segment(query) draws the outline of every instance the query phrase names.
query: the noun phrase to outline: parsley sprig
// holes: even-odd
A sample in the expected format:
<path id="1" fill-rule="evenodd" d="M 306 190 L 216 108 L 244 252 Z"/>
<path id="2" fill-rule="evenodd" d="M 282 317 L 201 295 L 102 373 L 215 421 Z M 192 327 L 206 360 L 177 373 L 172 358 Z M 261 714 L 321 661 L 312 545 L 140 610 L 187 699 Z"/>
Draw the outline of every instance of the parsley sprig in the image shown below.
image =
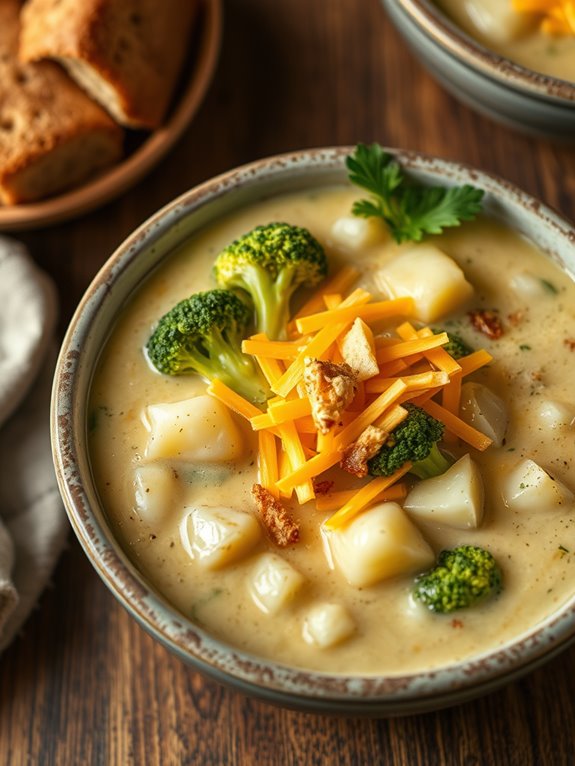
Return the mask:
<path id="1" fill-rule="evenodd" d="M 440 234 L 445 227 L 459 226 L 462 221 L 472 220 L 480 211 L 484 192 L 470 185 L 449 188 L 425 186 L 407 180 L 399 163 L 379 145 L 375 143 L 369 146 L 359 143 L 353 154 L 347 157 L 346 162 L 351 182 L 368 191 L 372 197 L 354 202 L 352 213 L 361 217 L 379 217 L 384 220 L 396 242 L 412 241 L 420 242 L 425 234 Z"/>

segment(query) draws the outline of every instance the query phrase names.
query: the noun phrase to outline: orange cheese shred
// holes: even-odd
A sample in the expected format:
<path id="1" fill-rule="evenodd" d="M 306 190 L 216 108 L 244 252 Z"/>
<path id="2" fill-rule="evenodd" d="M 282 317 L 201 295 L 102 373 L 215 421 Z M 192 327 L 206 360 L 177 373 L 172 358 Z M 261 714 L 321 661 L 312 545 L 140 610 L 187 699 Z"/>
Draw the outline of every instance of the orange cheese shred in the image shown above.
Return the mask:
<path id="1" fill-rule="evenodd" d="M 211 381 L 207 388 L 207 392 L 215 398 L 227 405 L 230 409 L 248 420 L 262 415 L 261 410 L 231 389 L 220 380 L 215 379 Z"/>
<path id="2" fill-rule="evenodd" d="M 371 303 L 358 308 L 341 306 L 335 309 L 325 311 L 295 320 L 299 333 L 306 334 L 319 330 L 327 324 L 336 323 L 351 323 L 358 317 L 367 322 L 375 322 L 395 316 L 410 315 L 413 311 L 413 298 L 406 297 Z"/>
<path id="3" fill-rule="evenodd" d="M 386 477 L 377 477 L 371 481 L 355 493 L 352 498 L 341 507 L 335 514 L 325 521 L 323 526 L 328 530 L 332 531 L 342 527 L 353 519 L 365 508 L 371 504 L 380 493 L 397 482 L 401 478 L 411 469 L 412 463 L 408 462 L 390 476 Z"/>
<path id="4" fill-rule="evenodd" d="M 349 323 L 340 322 L 333 325 L 324 326 L 298 355 L 287 369 L 283 376 L 272 387 L 273 392 L 285 398 L 303 377 L 304 361 L 305 357 L 320 358 L 337 339 L 340 334 L 344 331 Z M 341 304 L 344 308 L 364 305 L 371 299 L 371 295 L 363 290 L 356 290 Z"/>
<path id="5" fill-rule="evenodd" d="M 420 338 L 418 337 L 391 345 L 379 348 L 376 353 L 377 363 L 381 365 L 417 354 L 422 353 L 446 344 L 449 340 L 446 332 L 426 338 Z"/>
<path id="6" fill-rule="evenodd" d="M 335 465 L 341 459 L 341 451 L 358 438 L 365 428 L 379 418 L 388 407 L 396 401 L 406 389 L 406 385 L 399 379 L 372 403 L 365 411 L 355 418 L 337 434 L 334 438 L 329 452 L 322 452 L 301 465 L 289 475 L 284 477 L 278 481 L 278 487 L 282 490 L 286 490 L 311 479 Z"/>
<path id="7" fill-rule="evenodd" d="M 277 498 L 279 498 L 280 494 L 276 484 L 279 477 L 279 470 L 276 437 L 268 431 L 262 430 L 258 434 L 259 483 Z"/>
<path id="8" fill-rule="evenodd" d="M 357 489 L 332 492 L 326 495 L 318 495 L 315 503 L 317 511 L 324 512 L 331 512 L 343 507 L 347 503 L 352 500 L 357 492 Z M 373 498 L 373 502 L 386 502 L 403 500 L 407 494 L 407 486 L 403 483 L 397 483 L 381 492 Z"/>
<path id="9" fill-rule="evenodd" d="M 282 445 L 288 456 L 293 471 L 306 464 L 306 455 L 298 433 L 293 423 L 284 423 L 278 427 L 282 441 Z M 310 477 L 299 482 L 293 485 L 300 504 L 303 504 L 316 497 Z M 277 482 L 277 488 L 281 490 L 280 482 Z"/>
<path id="10" fill-rule="evenodd" d="M 430 400 L 421 404 L 424 410 L 433 417 L 442 422 L 449 431 L 479 451 L 484 451 L 492 444 L 492 440 L 434 401 Z"/>
<path id="11" fill-rule="evenodd" d="M 338 294 L 345 293 L 357 279 L 359 275 L 358 270 L 351 266 L 347 266 L 342 268 L 333 276 L 321 285 L 320 289 L 310 297 L 308 301 L 304 304 L 294 316 L 294 320 L 299 318 L 305 316 L 321 311 L 324 305 L 324 296 L 331 294 Z"/>

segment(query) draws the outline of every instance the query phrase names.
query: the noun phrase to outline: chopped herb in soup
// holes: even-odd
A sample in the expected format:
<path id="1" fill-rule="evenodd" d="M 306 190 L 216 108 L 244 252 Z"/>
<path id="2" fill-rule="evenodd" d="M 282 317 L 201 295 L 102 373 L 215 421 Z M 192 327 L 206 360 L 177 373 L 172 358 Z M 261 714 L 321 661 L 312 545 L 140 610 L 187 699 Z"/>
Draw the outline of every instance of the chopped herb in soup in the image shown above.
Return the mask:
<path id="1" fill-rule="evenodd" d="M 91 391 L 90 452 L 96 483 L 112 527 L 141 573 L 184 614 L 230 645 L 290 665 L 336 673 L 393 674 L 435 668 L 497 648 L 548 617 L 573 594 L 575 569 L 574 430 L 575 414 L 575 284 L 527 240 L 479 213 L 481 194 L 467 186 L 462 191 L 399 191 L 403 172 L 377 147 L 359 147 L 351 161 L 360 159 L 379 183 L 333 186 L 272 197 L 232 213 L 194 235 L 151 276 L 124 309 L 104 351 Z"/>

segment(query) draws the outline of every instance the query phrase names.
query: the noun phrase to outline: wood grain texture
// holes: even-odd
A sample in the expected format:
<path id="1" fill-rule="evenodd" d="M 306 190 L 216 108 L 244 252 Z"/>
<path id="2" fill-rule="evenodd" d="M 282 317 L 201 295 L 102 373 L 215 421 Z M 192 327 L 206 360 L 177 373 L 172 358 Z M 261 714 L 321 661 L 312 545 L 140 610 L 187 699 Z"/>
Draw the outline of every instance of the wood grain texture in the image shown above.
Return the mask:
<path id="1" fill-rule="evenodd" d="M 246 698 L 200 677 L 151 640 L 106 591 L 75 541 L 71 540 L 48 589 L 19 639 L 0 657 L 0 764 L 10 766 L 87 764 L 120 765 L 266 766 L 276 764 L 306 766 L 384 764 L 391 766 L 567 765 L 575 763 L 575 649 L 501 691 L 474 702 L 432 714 L 389 720 L 356 720 L 319 717 L 282 710 Z M 471 112 L 442 91 L 414 59 L 387 20 L 377 0 L 228 0 L 221 60 L 212 89 L 194 123 L 172 154 L 132 192 L 109 206 L 69 224 L 22 235 L 38 261 L 58 280 L 62 299 L 62 331 L 91 277 L 127 234 L 156 209 L 191 186 L 233 166 L 278 152 L 307 147 L 375 140 L 465 162 L 502 175 L 571 217 L 575 216 L 574 150 L 521 136 Z"/>

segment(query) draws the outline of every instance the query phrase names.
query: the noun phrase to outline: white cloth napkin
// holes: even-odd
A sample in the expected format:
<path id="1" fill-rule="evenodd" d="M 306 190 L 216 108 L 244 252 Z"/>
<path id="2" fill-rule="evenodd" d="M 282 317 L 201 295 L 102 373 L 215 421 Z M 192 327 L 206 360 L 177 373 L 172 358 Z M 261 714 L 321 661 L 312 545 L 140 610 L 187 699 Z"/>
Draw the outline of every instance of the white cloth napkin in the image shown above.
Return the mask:
<path id="1" fill-rule="evenodd" d="M 0 237 L 0 652 L 14 638 L 46 585 L 65 542 L 68 526 L 57 487 L 51 456 L 49 426 L 49 404 L 55 354 L 50 352 L 54 333 L 57 308 L 56 292 L 50 279 L 36 267 L 23 246 L 9 238 Z"/>

